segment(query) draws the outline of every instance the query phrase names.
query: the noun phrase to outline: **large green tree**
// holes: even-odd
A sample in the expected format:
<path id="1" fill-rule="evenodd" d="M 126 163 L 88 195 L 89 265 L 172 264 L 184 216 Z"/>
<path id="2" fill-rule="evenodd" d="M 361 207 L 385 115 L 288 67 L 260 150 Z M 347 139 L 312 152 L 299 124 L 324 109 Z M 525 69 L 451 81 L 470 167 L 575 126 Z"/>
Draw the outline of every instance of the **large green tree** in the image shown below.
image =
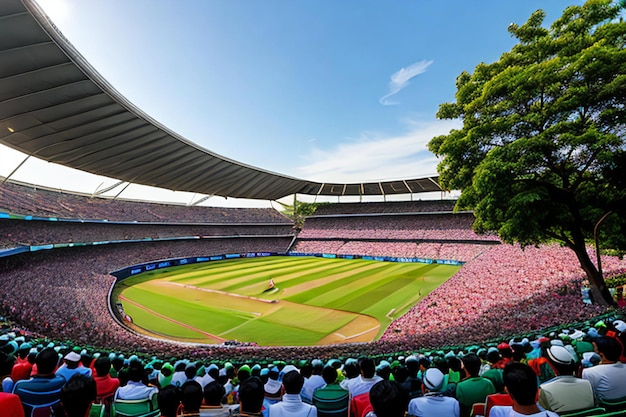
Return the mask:
<path id="1" fill-rule="evenodd" d="M 428 146 L 441 160 L 439 167 L 440 181 L 445 188 L 462 190 L 456 209 L 474 209 L 476 231 L 496 231 L 505 243 L 519 242 L 523 247 L 557 240 L 573 250 L 588 278 L 595 301 L 605 305 L 613 303 L 603 278 L 587 249 L 596 223 L 608 213 L 612 213 L 599 228 L 605 240 L 617 247 L 624 247 L 624 208 L 626 204 L 625 178 L 626 76 L 626 25 L 620 17 L 621 5 L 605 0 L 589 0 L 582 6 L 571 6 L 548 28 L 543 26 L 545 13 L 539 9 L 522 25 L 511 24 L 507 30 L 519 41 L 510 51 L 503 54 L 497 62 L 478 65 L 472 74 L 464 72 L 457 77 L 456 102 L 442 104 L 437 114 L 438 119 L 462 119 L 462 128 L 432 139 Z"/>

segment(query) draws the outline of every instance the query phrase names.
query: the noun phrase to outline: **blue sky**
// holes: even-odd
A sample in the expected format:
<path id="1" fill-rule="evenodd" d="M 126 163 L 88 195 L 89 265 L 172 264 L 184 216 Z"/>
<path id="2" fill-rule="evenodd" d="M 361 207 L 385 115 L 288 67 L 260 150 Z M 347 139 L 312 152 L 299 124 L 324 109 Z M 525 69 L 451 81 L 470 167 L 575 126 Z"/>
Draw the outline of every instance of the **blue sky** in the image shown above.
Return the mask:
<path id="1" fill-rule="evenodd" d="M 354 182 L 417 177 L 436 174 L 436 158 L 425 149 L 428 140 L 459 125 L 457 121 L 437 121 L 435 115 L 440 104 L 454 100 L 455 78 L 463 71 L 471 72 L 479 62 L 492 62 L 516 43 L 506 30 L 510 23 L 524 24 L 532 12 L 540 8 L 547 12 L 546 24 L 560 16 L 564 8 L 578 0 L 516 1 L 327 0 L 37 0 L 62 32 L 95 69 L 129 100 L 158 121 L 202 147 L 235 160 L 291 176 L 318 181 Z M 87 178 L 30 160 L 13 178 L 68 189 L 82 187 L 91 192 L 101 183 L 114 184 L 114 179 Z M 0 150 L 0 175 L 7 175 L 21 159 L 4 146 Z M 131 187 L 121 195 L 130 199 L 134 192 Z M 56 172 L 41 176 L 43 168 Z M 197 197 L 185 194 L 182 201 Z M 206 202 L 219 204 L 215 198 Z"/>

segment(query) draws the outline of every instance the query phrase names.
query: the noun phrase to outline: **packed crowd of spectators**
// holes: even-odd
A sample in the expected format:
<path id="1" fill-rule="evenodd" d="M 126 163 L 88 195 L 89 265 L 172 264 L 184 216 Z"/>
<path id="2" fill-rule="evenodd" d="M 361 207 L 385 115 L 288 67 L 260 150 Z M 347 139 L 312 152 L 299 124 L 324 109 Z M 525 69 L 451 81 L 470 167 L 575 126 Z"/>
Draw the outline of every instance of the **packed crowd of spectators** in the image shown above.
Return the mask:
<path id="1" fill-rule="evenodd" d="M 536 329 L 585 319 L 599 313 L 599 308 L 584 303 L 580 295 L 581 273 L 572 254 L 566 249 L 555 246 L 523 249 L 508 245 L 494 246 L 480 256 L 470 261 L 454 276 L 425 298 L 408 313 L 394 321 L 379 342 L 307 347 L 242 347 L 186 345 L 152 339 L 137 335 L 120 326 L 109 314 L 107 296 L 114 279 L 108 273 L 119 268 L 152 260 L 251 251 L 283 252 L 289 244 L 289 238 L 241 238 L 190 241 L 152 242 L 51 250 L 0 258 L 0 285 L 4 290 L 1 310 L 34 333 L 45 335 L 56 340 L 69 340 L 100 347 L 114 346 L 125 352 L 159 353 L 172 356 L 184 354 L 193 358 L 206 355 L 221 359 L 252 358 L 300 358 L 304 355 L 325 358 L 400 351 L 422 347 L 444 346 L 484 340 L 529 329 Z M 608 256 L 603 262 L 606 273 L 626 268 L 625 262 Z"/>
<path id="2" fill-rule="evenodd" d="M 304 236 L 311 230 L 334 230 L 333 222 L 341 222 L 342 230 L 379 230 L 391 234 L 396 227 L 403 238 L 374 240 L 370 234 L 364 239 L 299 239 L 293 251 L 309 253 L 326 253 L 413 257 L 468 261 L 459 272 L 418 304 L 407 314 L 395 320 L 379 341 L 371 343 L 305 347 L 274 347 L 188 346 L 139 336 L 120 326 L 109 314 L 107 295 L 115 279 L 108 272 L 127 266 L 161 259 L 263 251 L 284 253 L 292 241 L 292 236 L 246 237 L 164 241 L 48 250 L 0 258 L 0 285 L 4 290 L 1 308 L 20 325 L 36 334 L 100 347 L 115 346 L 125 352 L 159 352 L 164 355 L 185 355 L 191 358 L 209 355 L 223 359 L 250 358 L 300 358 L 304 355 L 323 358 L 342 357 L 458 344 L 489 339 L 502 335 L 582 320 L 598 313 L 598 308 L 584 303 L 580 293 L 583 276 L 573 253 L 567 249 L 554 246 L 522 249 L 516 246 L 504 245 L 492 237 L 474 236 L 467 240 L 416 241 L 405 237 L 413 228 L 421 233 L 451 230 L 471 234 L 471 214 L 381 215 L 311 218 L 305 224 Z M 149 213 L 165 205 L 121 202 L 95 199 L 52 192 L 26 189 L 7 183 L 0 187 L 3 205 L 7 195 L 11 212 L 25 212 L 30 204 L 62 218 L 61 213 L 73 218 L 91 213 L 93 204 L 105 210 L 119 203 L 118 220 L 127 221 L 135 215 L 142 221 L 160 221 L 167 210 L 143 220 L 142 212 Z M 71 240 L 84 233 L 85 240 L 102 241 L 102 237 L 128 233 L 124 238 L 154 232 L 161 236 L 171 230 L 186 232 L 197 226 L 160 226 L 158 231 L 147 225 L 132 226 L 100 225 L 81 226 Z M 42 242 L 63 239 L 63 226 L 54 225 L 37 231 L 12 229 L 16 236 L 5 237 L 7 244 L 23 241 Z M 406 202 L 387 209 L 394 213 L 404 207 L 407 212 L 426 212 L 436 207 L 452 209 L 453 203 L 447 202 Z M 606 273 L 626 268 L 625 262 L 609 256 L 602 262 Z M 378 203 L 372 203 L 363 211 L 379 210 Z M 3 224 L 27 224 L 13 219 L 5 219 Z M 227 226 L 216 226 L 212 230 L 237 230 Z M 182 215 L 193 224 L 200 219 Z M 103 228 L 111 226 L 112 234 L 107 236 Z M 188 208 L 174 207 L 171 212 L 184 211 Z M 277 223 L 285 223 L 285 218 L 279 214 Z M 355 208 L 343 207 L 343 212 L 359 210 Z"/>
<path id="3" fill-rule="evenodd" d="M 86 222 L 42 221 L 7 219 L 0 219 L 0 248 L 10 248 L 22 245 L 28 246 L 61 243 L 84 243 L 120 240 L 160 239 L 207 236 L 215 237 L 220 236 L 228 237 L 239 236 L 284 236 L 293 235 L 293 229 L 291 224 L 221 224 L 200 225 L 178 224 L 163 224 L 159 225 L 147 223 L 123 224 L 108 222 Z"/>
<path id="4" fill-rule="evenodd" d="M 555 417 L 563 416 L 622 415 L 626 410 L 626 324 L 623 313 L 615 312 L 597 316 L 585 322 L 555 328 L 544 334 L 530 334 L 443 350 L 410 349 L 381 357 L 372 354 L 338 357 L 322 360 L 318 357 L 302 357 L 289 360 L 242 358 L 219 360 L 210 354 L 193 358 L 182 351 L 173 356 L 151 356 L 137 352 L 126 355 L 114 348 L 104 351 L 81 344 L 47 342 L 9 327 L 0 317 L 0 407 L 3 417 L 21 417 L 39 415 L 63 417 L 84 417 L 88 415 L 115 415 L 126 408 L 130 416 L 130 404 L 143 404 L 143 415 L 167 417 L 404 417 L 481 417 L 520 416 Z"/>
<path id="5" fill-rule="evenodd" d="M 482 243 L 443 243 L 421 242 L 393 241 L 367 240 L 345 240 L 335 239 L 321 240 L 310 239 L 303 240 L 299 239 L 290 251 L 295 253 L 316 254 L 361 255 L 365 254 L 369 256 L 415 258 L 438 260 L 455 260 L 461 262 L 466 262 L 478 256 L 489 249 L 493 245 Z"/>
<path id="6" fill-rule="evenodd" d="M 0 212 L 34 216 L 72 219 L 141 222 L 174 223 L 291 223 L 289 219 L 276 210 L 269 208 L 228 208 L 201 206 L 188 206 L 180 204 L 165 204 L 96 197 L 83 194 L 55 191 L 34 186 L 21 185 L 11 182 L 0 183 Z"/>
<path id="7" fill-rule="evenodd" d="M 520 333 L 527 329 L 539 329 L 561 323 L 579 321 L 599 312 L 601 308 L 583 302 L 580 291 L 583 275 L 572 250 L 558 246 L 528 247 L 523 250 L 518 246 L 506 245 L 496 245 L 478 257 L 466 263 L 458 273 L 423 299 L 406 314 L 391 325 L 383 336 L 382 340 L 415 340 L 417 344 L 428 343 L 435 345 L 445 345 L 453 339 L 471 342 L 495 338 L 502 334 Z M 607 257 L 602 260 L 605 273 L 617 273 L 626 265 L 624 260 L 613 257 Z"/>
<path id="8" fill-rule="evenodd" d="M 460 214 L 439 214 L 433 215 L 427 214 L 401 215 L 360 216 L 338 217 L 313 217 L 307 218 L 303 229 L 298 236 L 302 239 L 338 238 L 351 239 L 394 239 L 417 240 L 456 241 L 499 241 L 496 235 L 490 234 L 480 235 L 472 230 L 474 218 L 472 213 L 464 213 Z"/>
<path id="9" fill-rule="evenodd" d="M 350 214 L 373 214 L 412 213 L 437 212 L 452 212 L 455 206 L 456 200 L 421 200 L 417 201 L 385 202 L 344 203 L 336 204 L 320 204 L 317 208 L 313 217 L 320 216 L 330 216 Z"/>

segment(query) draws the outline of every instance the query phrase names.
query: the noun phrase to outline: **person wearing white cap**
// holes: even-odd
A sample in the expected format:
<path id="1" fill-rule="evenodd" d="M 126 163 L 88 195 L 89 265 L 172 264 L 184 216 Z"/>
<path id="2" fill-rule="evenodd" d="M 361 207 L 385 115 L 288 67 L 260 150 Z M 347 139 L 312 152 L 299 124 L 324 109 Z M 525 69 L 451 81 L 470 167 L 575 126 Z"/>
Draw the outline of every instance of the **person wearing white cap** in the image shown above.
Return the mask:
<path id="1" fill-rule="evenodd" d="M 92 369 L 83 366 L 80 362 L 81 356 L 76 352 L 72 351 L 64 356 L 64 364 L 58 368 L 55 374 L 63 377 L 67 382 L 75 374 L 79 374 L 84 375 L 90 377 L 92 376 Z"/>
<path id="2" fill-rule="evenodd" d="M 451 397 L 443 396 L 441 392 L 444 382 L 444 375 L 438 368 L 429 368 L 424 372 L 422 386 L 423 386 L 424 396 L 415 398 L 410 401 L 408 407 L 408 414 L 413 416 L 420 417 L 436 416 L 441 417 L 460 417 L 460 409 L 459 402 L 455 399 Z"/>
<path id="3" fill-rule="evenodd" d="M 559 346 L 552 346 L 546 350 L 546 357 L 558 376 L 540 385 L 539 403 L 543 408 L 560 413 L 564 413 L 593 408 L 595 403 L 593 391 L 590 382 L 574 376 L 578 367 L 576 360 L 566 348 Z"/>

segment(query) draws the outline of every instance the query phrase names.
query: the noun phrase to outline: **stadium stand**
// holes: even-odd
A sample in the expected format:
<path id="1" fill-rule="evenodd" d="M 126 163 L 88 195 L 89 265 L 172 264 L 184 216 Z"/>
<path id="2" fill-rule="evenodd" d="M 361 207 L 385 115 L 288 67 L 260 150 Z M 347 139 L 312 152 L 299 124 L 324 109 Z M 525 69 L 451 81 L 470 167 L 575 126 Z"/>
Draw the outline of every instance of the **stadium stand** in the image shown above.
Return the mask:
<path id="1" fill-rule="evenodd" d="M 56 345 L 61 355 L 70 350 L 119 354 L 149 362 L 156 356 L 165 360 L 203 361 L 205 370 L 211 362 L 228 374 L 227 364 L 267 367 L 288 362 L 298 365 L 304 359 L 318 358 L 341 364 L 349 358 L 368 356 L 376 359 L 379 371 L 393 363 L 398 367 L 408 355 L 423 355 L 432 361 L 481 347 L 485 350 L 513 337 L 539 340 L 542 334 L 552 334 L 552 339 L 565 340 L 558 332 L 588 328 L 601 318 L 610 324 L 615 317 L 623 318 L 623 312 L 604 313 L 597 307 L 583 302 L 580 292 L 584 279 L 572 251 L 555 245 L 525 248 L 502 244 L 492 236 L 475 235 L 471 230 L 471 214 L 453 214 L 449 202 L 439 204 L 415 202 L 381 207 L 378 203 L 361 207 L 334 205 L 322 206 L 326 215 L 308 219 L 293 250 L 314 253 L 356 254 L 375 256 L 419 256 L 434 259 L 454 259 L 467 262 L 458 273 L 423 299 L 406 314 L 396 319 L 377 342 L 305 347 L 263 347 L 248 343 L 216 345 L 191 345 L 145 337 L 123 327 L 110 313 L 109 292 L 116 279 L 108 273 L 126 266 L 151 261 L 193 256 L 208 256 L 229 253 L 262 252 L 285 253 L 293 241 L 292 224 L 281 215 L 268 215 L 265 211 L 237 212 L 210 210 L 201 215 L 202 208 L 196 208 L 170 222 L 167 205 L 105 200 L 18 187 L 11 184 L 12 197 L 2 201 L 2 209 L 10 215 L 0 219 L 0 247 L 29 246 L 75 242 L 120 241 L 112 244 L 49 249 L 0 257 L 0 286 L 3 290 L 1 312 L 7 317 L 1 329 L 0 350 L 11 348 L 10 339 L 32 340 L 34 346 Z M 604 271 L 608 274 L 625 273 L 626 261 L 603 256 Z M 100 202 L 111 210 L 113 222 L 89 221 L 104 217 L 88 211 L 91 204 L 99 207 Z M 47 201 L 45 210 L 33 211 L 43 197 Z M 41 220 L 25 220 L 27 214 L 46 217 Z M 70 215 L 81 211 L 82 223 Z M 165 239 L 157 241 L 134 241 L 142 238 Z M 63 215 L 68 221 L 50 221 Z M 437 207 L 444 209 L 436 214 L 430 211 Z"/>

